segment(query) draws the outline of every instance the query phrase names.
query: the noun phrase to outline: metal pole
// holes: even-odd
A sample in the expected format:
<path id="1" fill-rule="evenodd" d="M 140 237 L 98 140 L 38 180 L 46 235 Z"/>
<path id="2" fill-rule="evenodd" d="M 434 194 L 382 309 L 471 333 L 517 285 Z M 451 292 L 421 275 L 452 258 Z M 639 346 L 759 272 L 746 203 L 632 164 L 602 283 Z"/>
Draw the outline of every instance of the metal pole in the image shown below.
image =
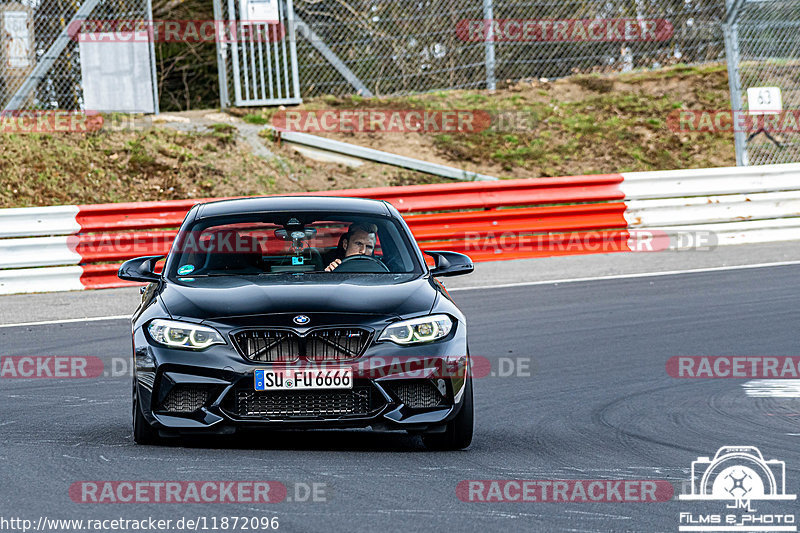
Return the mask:
<path id="1" fill-rule="evenodd" d="M 147 0 L 147 14 L 149 25 L 150 36 L 149 43 L 149 47 L 151 67 L 152 88 L 153 94 L 153 102 L 154 114 L 158 115 L 160 113 L 159 102 L 158 84 L 156 63 L 155 46 L 155 30 L 153 22 L 152 7 L 152 0 Z"/>
<path id="2" fill-rule="evenodd" d="M 227 39 L 227 30 L 228 20 L 223 19 L 222 11 L 221 0 L 213 0 L 213 11 L 217 30 L 216 35 L 216 43 L 218 74 L 218 79 L 220 95 L 220 106 L 222 110 L 226 109 L 230 104 L 228 92 L 227 61 L 226 59 L 228 46 Z"/>
<path id="3" fill-rule="evenodd" d="M 241 42 L 243 33 L 240 19 L 241 15 L 236 13 L 234 0 L 227 0 L 228 10 L 226 20 L 235 23 L 235 29 L 237 35 L 233 36 L 231 50 L 232 50 L 233 66 L 234 98 L 234 105 L 238 106 L 242 103 L 241 74 L 239 64 L 239 48 L 241 43 L 243 50 L 245 44 Z"/>
<path id="4" fill-rule="evenodd" d="M 293 98 L 301 99 L 300 91 L 299 72 L 296 48 L 296 35 L 295 16 L 293 4 L 293 0 L 287 0 L 287 19 L 286 38 L 290 38 L 290 51 L 292 75 L 292 80 Z"/>
<path id="5" fill-rule="evenodd" d="M 486 28 L 485 43 L 486 84 L 488 90 L 496 90 L 495 59 L 495 48 L 493 28 L 494 17 L 493 8 L 493 0 L 483 0 L 483 12 L 484 24 Z"/>
<path id="6" fill-rule="evenodd" d="M 360 146 L 304 133 L 285 131 L 281 133 L 281 137 L 284 142 L 298 144 L 326 151 L 390 165 L 448 178 L 466 181 L 498 181 L 497 177 L 475 173 L 458 168 L 438 164 Z"/>
<path id="7" fill-rule="evenodd" d="M 738 13 L 744 2 L 743 0 L 725 0 L 728 11 L 726 22 L 723 26 L 723 30 L 727 60 L 727 64 L 732 112 L 734 113 L 734 124 L 736 124 L 736 113 L 743 113 L 742 92 L 740 74 L 740 57 L 738 41 Z M 734 138 L 737 166 L 749 166 L 748 158 L 746 133 L 739 128 L 734 128 Z"/>

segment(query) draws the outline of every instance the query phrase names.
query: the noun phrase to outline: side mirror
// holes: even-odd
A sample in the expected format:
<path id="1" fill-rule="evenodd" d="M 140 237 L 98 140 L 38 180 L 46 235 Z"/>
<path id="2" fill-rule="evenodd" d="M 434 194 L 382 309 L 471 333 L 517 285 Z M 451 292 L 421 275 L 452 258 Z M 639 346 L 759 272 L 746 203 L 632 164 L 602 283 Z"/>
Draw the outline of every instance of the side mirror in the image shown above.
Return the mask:
<path id="1" fill-rule="evenodd" d="M 143 282 L 157 282 L 161 279 L 160 275 L 155 273 L 155 266 L 158 261 L 164 258 L 164 256 L 147 256 L 129 260 L 122 264 L 117 274 L 120 279 L 128 281 Z"/>
<path id="2" fill-rule="evenodd" d="M 431 275 L 439 277 L 456 276 L 473 272 L 474 268 L 472 260 L 467 256 L 460 253 L 448 251 L 430 251 L 426 250 L 423 252 L 435 259 L 435 266 L 431 271 Z"/>

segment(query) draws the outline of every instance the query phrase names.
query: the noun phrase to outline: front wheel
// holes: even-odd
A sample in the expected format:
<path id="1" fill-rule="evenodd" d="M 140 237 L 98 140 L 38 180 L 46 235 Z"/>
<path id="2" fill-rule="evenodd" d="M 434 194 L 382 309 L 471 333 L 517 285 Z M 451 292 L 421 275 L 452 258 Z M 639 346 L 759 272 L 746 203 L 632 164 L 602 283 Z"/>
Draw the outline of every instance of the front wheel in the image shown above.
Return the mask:
<path id="1" fill-rule="evenodd" d="M 460 411 L 454 419 L 447 424 L 445 432 L 423 435 L 423 441 L 426 447 L 433 450 L 458 450 L 467 448 L 472 442 L 475 421 L 474 413 L 472 377 L 468 375 L 465 385 L 463 404 Z"/>

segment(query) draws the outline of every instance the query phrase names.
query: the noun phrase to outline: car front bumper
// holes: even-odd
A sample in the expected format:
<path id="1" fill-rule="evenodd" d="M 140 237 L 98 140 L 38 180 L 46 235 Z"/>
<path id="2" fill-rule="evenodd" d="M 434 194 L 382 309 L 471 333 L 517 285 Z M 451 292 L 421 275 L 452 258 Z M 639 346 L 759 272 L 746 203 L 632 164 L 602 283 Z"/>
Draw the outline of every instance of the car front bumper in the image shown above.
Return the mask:
<path id="1" fill-rule="evenodd" d="M 134 333 L 134 387 L 141 411 L 148 423 L 165 434 L 189 434 L 196 433 L 229 434 L 241 429 L 265 429 L 370 428 L 378 430 L 405 430 L 411 432 L 434 432 L 444 430 L 445 424 L 457 415 L 462 406 L 465 381 L 469 367 L 465 334 L 457 332 L 448 339 L 422 346 L 402 347 L 389 343 L 372 344 L 361 357 L 353 361 L 326 364 L 325 368 L 350 366 L 354 373 L 353 389 L 294 390 L 261 392 L 254 389 L 255 370 L 274 368 L 273 364 L 252 362 L 243 358 L 231 345 L 217 346 L 198 352 L 155 346 L 139 328 Z M 285 369 L 303 365 L 298 363 L 281 365 Z"/>

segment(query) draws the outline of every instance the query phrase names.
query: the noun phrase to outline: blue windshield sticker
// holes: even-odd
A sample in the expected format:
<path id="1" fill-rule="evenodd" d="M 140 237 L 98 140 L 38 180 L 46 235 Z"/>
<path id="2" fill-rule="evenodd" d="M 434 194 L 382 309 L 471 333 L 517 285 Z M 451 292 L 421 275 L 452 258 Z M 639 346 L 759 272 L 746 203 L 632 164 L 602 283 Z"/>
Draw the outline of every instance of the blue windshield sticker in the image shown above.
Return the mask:
<path id="1" fill-rule="evenodd" d="M 195 267 L 192 265 L 184 265 L 180 267 L 179 267 L 178 271 L 177 271 L 179 275 L 184 275 L 189 274 L 195 270 Z"/>
<path id="2" fill-rule="evenodd" d="M 303 265 L 304 263 L 304 258 L 302 257 L 292 257 L 292 265 Z"/>

